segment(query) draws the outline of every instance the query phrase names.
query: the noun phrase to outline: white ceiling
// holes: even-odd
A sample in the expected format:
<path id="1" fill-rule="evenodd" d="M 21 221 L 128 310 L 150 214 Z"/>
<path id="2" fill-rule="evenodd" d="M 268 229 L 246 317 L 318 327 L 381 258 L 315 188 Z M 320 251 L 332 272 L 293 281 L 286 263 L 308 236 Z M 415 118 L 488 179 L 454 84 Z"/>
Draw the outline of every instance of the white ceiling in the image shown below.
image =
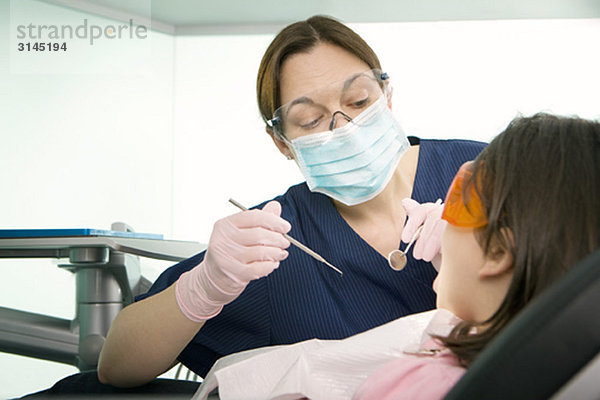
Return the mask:
<path id="1" fill-rule="evenodd" d="M 600 0 L 344 0 L 200 0 L 41 0 L 46 2 L 120 20 L 127 20 L 132 17 L 148 21 L 153 29 L 177 35 L 224 33 L 251 33 L 274 32 L 291 22 L 303 19 L 316 14 L 331 15 L 345 22 L 392 22 L 461 20 L 563 18 L 600 18 Z"/>

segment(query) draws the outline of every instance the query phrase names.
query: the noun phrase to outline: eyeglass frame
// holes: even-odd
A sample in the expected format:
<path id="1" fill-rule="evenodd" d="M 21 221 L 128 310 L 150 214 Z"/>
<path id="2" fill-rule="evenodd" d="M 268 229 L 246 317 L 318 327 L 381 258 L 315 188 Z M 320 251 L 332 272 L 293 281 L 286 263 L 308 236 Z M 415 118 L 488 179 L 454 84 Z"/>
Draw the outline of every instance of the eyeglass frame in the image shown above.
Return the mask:
<path id="1" fill-rule="evenodd" d="M 276 108 L 274 112 L 273 118 L 266 121 L 267 127 L 272 130 L 272 132 L 280 137 L 286 139 L 283 131 L 281 118 L 279 116 L 275 116 L 275 113 L 286 104 L 283 104 Z M 389 80 L 390 78 L 388 73 L 383 71 L 378 68 L 375 68 L 361 72 L 362 73 L 369 71 L 378 71 L 379 75 L 375 75 L 375 79 L 381 84 L 382 84 Z M 329 125 L 329 130 L 332 130 L 335 123 L 335 118 L 336 114 L 341 114 L 348 122 L 352 122 L 352 118 L 340 110 L 338 110 L 332 113 L 332 119 Z"/>

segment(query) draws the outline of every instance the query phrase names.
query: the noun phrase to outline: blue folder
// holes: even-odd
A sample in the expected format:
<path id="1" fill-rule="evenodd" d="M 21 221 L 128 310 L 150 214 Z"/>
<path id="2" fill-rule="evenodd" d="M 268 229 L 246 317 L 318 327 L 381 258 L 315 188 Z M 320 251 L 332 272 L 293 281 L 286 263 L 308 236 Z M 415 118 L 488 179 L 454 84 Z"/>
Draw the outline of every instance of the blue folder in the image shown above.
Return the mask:
<path id="1" fill-rule="evenodd" d="M 128 232 L 109 230 L 103 230 L 84 228 L 80 228 L 78 229 L 0 229 L 0 238 L 32 238 L 55 237 L 67 237 L 90 236 L 103 236 L 114 237 L 133 238 L 146 239 L 163 240 L 163 234 L 140 233 L 136 232 Z"/>

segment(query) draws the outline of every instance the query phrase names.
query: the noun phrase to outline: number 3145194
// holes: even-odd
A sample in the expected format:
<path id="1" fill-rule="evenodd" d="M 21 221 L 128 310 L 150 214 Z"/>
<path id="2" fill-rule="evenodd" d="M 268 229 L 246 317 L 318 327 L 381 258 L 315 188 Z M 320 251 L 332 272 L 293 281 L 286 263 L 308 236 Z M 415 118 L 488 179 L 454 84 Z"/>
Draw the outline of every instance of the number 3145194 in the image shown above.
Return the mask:
<path id="1" fill-rule="evenodd" d="M 26 43 L 18 43 L 18 51 L 66 51 L 67 47 L 66 42 L 61 43 L 55 42 L 50 42 L 46 43 L 42 42 L 36 42 L 32 43 L 28 42 Z"/>

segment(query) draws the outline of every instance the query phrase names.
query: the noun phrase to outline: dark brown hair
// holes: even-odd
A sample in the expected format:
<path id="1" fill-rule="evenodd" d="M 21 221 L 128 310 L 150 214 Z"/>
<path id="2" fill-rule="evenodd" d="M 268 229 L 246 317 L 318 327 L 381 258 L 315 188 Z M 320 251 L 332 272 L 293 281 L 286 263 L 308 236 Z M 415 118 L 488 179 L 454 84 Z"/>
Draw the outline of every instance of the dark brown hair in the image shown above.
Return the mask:
<path id="1" fill-rule="evenodd" d="M 260 114 L 265 122 L 272 118 L 274 112 L 280 105 L 280 75 L 281 67 L 286 59 L 292 55 L 304 52 L 308 52 L 318 44 L 324 42 L 338 46 L 354 55 L 364 62 L 372 69 L 381 69 L 379 59 L 371 48 L 359 35 L 342 23 L 332 18 L 324 16 L 314 16 L 304 21 L 296 22 L 284 28 L 273 40 L 264 54 L 259 67 L 257 79 L 257 97 Z"/>
<path id="2" fill-rule="evenodd" d="M 479 322 L 465 321 L 456 326 L 448 337 L 437 338 L 456 354 L 463 365 L 468 366 L 488 343 L 500 332 L 519 311 L 578 262 L 600 246 L 600 122 L 573 117 L 560 117 L 542 113 L 533 116 L 517 118 L 483 150 L 474 163 L 473 179 L 482 198 L 489 223 L 478 231 L 476 235 L 486 255 L 490 256 L 491 248 L 498 246 L 513 255 L 513 278 L 505 298 L 498 309 L 487 321 Z M 481 332 L 473 334 L 473 327 L 486 326 Z"/>

